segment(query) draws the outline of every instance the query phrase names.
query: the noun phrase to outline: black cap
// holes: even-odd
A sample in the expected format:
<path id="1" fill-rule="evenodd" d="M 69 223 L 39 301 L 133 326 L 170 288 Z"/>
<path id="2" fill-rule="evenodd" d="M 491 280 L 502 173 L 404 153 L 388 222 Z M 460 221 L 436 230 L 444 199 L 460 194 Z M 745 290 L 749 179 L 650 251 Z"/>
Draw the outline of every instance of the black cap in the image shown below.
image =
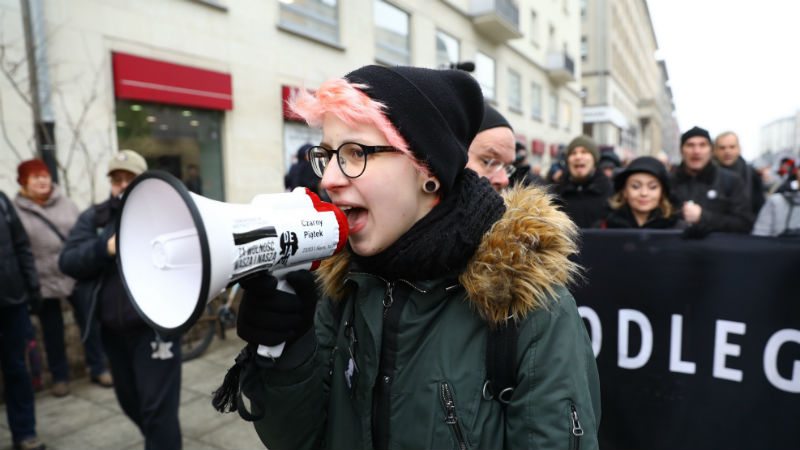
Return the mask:
<path id="1" fill-rule="evenodd" d="M 371 64 L 360 68 L 344 76 L 350 83 L 367 85 L 364 91 L 371 99 L 384 103 L 386 116 L 408 143 L 410 149 L 417 159 L 427 165 L 440 182 L 442 193 L 446 195 L 466 166 L 468 148 L 478 131 L 483 119 L 484 103 L 480 87 L 473 77 L 465 72 L 456 70 L 436 70 L 423 68 L 398 66 L 390 68 Z"/>
<path id="2" fill-rule="evenodd" d="M 635 158 L 623 171 L 614 176 L 614 185 L 615 191 L 619 191 L 623 189 L 629 176 L 636 173 L 647 173 L 656 177 L 661 183 L 664 196 L 669 197 L 670 190 L 669 177 L 666 168 L 663 163 L 654 157 L 646 156 Z"/>
<path id="3" fill-rule="evenodd" d="M 500 127 L 505 127 L 513 130 L 513 129 L 507 120 L 495 109 L 486 102 L 484 105 L 484 113 L 483 120 L 477 133 L 490 129 Z"/>
<path id="4" fill-rule="evenodd" d="M 687 140 L 693 137 L 703 137 L 707 139 L 710 145 L 712 143 L 710 135 L 708 131 L 699 127 L 695 126 L 688 130 L 681 135 L 681 140 L 680 142 L 681 148 Z"/>

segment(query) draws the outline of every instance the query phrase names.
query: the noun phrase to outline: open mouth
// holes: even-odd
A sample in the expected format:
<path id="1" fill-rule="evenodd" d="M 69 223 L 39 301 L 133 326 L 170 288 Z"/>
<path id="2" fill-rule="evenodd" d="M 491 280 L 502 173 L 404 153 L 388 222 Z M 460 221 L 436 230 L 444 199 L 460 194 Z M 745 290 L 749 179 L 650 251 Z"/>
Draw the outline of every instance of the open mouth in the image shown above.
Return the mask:
<path id="1" fill-rule="evenodd" d="M 366 224 L 368 215 L 367 209 L 348 205 L 339 205 L 339 207 L 346 216 L 348 221 L 349 231 L 352 234 L 356 233 L 362 230 Z"/>

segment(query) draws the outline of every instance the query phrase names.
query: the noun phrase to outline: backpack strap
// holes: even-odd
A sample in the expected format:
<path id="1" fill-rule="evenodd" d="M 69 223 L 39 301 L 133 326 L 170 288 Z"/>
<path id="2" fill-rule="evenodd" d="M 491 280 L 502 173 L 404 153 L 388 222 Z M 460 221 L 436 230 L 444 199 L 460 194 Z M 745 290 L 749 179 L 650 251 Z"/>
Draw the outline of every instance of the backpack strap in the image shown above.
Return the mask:
<path id="1" fill-rule="evenodd" d="M 517 321 L 509 319 L 503 324 L 488 331 L 487 338 L 486 361 L 485 359 L 487 377 L 483 387 L 482 397 L 487 400 L 496 400 L 504 407 L 509 403 L 516 385 L 516 356 L 519 331 Z"/>

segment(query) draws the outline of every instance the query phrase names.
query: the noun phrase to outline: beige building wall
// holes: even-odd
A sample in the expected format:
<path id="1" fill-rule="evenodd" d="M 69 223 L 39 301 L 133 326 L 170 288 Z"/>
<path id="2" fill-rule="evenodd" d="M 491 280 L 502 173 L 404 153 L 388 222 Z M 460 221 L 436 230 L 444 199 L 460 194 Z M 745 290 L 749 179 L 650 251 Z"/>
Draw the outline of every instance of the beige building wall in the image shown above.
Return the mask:
<path id="1" fill-rule="evenodd" d="M 585 0 L 581 2 L 584 9 L 582 25 L 584 45 L 583 82 L 586 92 L 584 99 L 584 130 L 592 135 L 602 145 L 612 146 L 623 157 L 647 154 L 654 155 L 665 149 L 664 128 L 668 118 L 665 109 L 671 107 L 671 94 L 668 106 L 665 102 L 666 84 L 659 63 L 655 58 L 657 43 L 645 0 L 605 0 L 589 1 Z"/>
<path id="2" fill-rule="evenodd" d="M 58 159 L 64 170 L 62 178 L 72 197 L 81 207 L 106 198 L 109 187 L 105 174 L 106 163 L 118 147 L 111 52 L 118 52 L 227 73 L 232 77 L 233 110 L 223 112 L 222 155 L 225 200 L 245 203 L 258 193 L 282 191 L 285 168 L 294 149 L 287 148 L 287 129 L 282 110 L 282 85 L 313 88 L 326 79 L 342 75 L 360 66 L 376 63 L 374 0 L 338 0 L 338 44 L 326 43 L 281 26 L 281 2 L 258 0 L 145 0 L 133 2 L 125 0 L 43 0 L 48 41 L 48 60 L 54 99 Z M 393 0 L 389 3 L 409 14 L 411 65 L 436 67 L 436 32 L 441 29 L 460 41 L 460 61 L 473 61 L 479 51 L 495 59 L 495 105 L 508 118 L 529 149 L 534 138 L 556 146 L 566 144 L 581 129 L 579 38 L 580 21 L 578 0 L 516 1 L 519 20 L 514 37 L 499 40 L 476 26 L 476 8 L 488 8 L 490 13 L 511 0 L 486 1 L 460 0 Z M 0 138 L 1 190 L 14 194 L 17 163 L 34 155 L 30 110 L 5 78 L 0 76 L 0 105 L 4 132 Z M 22 22 L 18 0 L 0 0 L 0 27 L 7 60 L 24 60 Z M 572 78 L 548 68 L 548 55 L 564 51 L 576 61 Z M 509 68 L 521 77 L 521 108 L 509 107 Z M 542 117 L 532 117 L 532 82 L 542 87 Z M 550 124 L 550 93 L 557 94 L 558 120 Z M 16 75 L 25 81 L 25 65 Z M 537 24 L 531 24 L 534 11 Z"/>

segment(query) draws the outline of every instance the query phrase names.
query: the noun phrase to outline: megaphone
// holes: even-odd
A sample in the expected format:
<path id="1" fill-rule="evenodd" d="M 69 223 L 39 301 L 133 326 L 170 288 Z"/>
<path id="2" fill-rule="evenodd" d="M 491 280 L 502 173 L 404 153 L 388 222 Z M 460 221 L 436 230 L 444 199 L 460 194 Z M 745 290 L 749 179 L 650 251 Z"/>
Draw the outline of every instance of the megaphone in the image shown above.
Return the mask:
<path id="1" fill-rule="evenodd" d="M 152 328 L 165 335 L 180 333 L 191 327 L 201 316 L 207 303 L 227 286 L 254 272 L 265 270 L 278 274 L 300 269 L 315 269 L 321 260 L 334 254 L 344 247 L 348 234 L 347 220 L 342 211 L 332 204 L 321 201 L 317 195 L 302 187 L 288 193 L 258 195 L 248 204 L 232 204 L 217 201 L 189 192 L 182 182 L 168 173 L 160 171 L 148 171 L 136 178 L 128 187 L 123 197 L 121 213 L 117 226 L 117 253 L 119 270 L 125 289 L 138 313 Z"/>

